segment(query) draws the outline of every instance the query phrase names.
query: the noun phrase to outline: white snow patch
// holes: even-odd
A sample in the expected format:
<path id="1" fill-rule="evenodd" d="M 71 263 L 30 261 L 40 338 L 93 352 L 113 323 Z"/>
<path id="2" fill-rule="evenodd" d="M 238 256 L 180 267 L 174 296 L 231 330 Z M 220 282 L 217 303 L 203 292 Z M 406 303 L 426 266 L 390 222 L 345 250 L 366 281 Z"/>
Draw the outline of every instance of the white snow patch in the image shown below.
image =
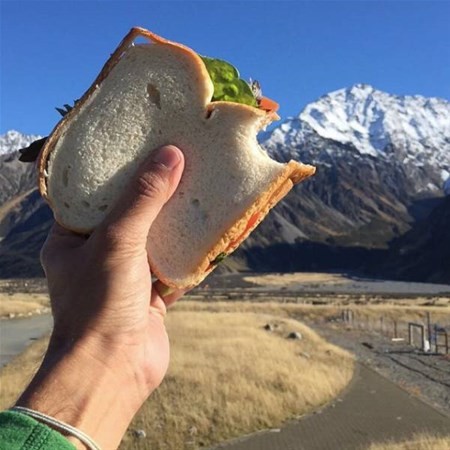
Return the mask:
<path id="1" fill-rule="evenodd" d="M 32 142 L 41 138 L 41 136 L 37 135 L 26 135 L 19 132 L 15 130 L 9 130 L 4 134 L 0 136 L 0 155 L 7 154 L 18 150 L 25 147 L 29 146 Z"/>
<path id="2" fill-rule="evenodd" d="M 333 92 L 306 106 L 298 117 L 305 122 L 322 137 L 346 144 L 351 144 L 362 154 L 377 156 L 383 154 L 389 144 L 409 149 L 409 156 L 413 160 L 418 153 L 425 152 L 427 156 L 427 161 L 432 164 L 443 160 L 450 162 L 450 146 L 447 139 L 450 134 L 450 102 L 435 98 L 428 99 L 420 96 L 406 96 L 400 97 L 379 91 L 368 85 L 359 84 L 347 89 L 343 89 Z M 286 130 L 286 123 L 282 129 Z"/>

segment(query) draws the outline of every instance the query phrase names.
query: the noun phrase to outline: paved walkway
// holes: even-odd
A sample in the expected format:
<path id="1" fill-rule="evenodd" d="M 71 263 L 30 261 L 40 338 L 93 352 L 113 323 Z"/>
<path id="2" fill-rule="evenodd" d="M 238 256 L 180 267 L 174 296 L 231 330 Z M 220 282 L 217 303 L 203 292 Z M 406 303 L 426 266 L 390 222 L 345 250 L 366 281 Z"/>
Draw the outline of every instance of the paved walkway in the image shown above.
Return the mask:
<path id="1" fill-rule="evenodd" d="M 442 414 L 409 394 L 391 382 L 365 366 L 359 365 L 357 371 L 350 385 L 342 397 L 323 410 L 297 421 L 290 422 L 280 430 L 260 432 L 216 447 L 227 450 L 359 450 L 369 447 L 370 443 L 394 439 L 399 441 L 408 439 L 415 433 L 427 431 L 438 434 L 450 434 L 450 418 Z"/>
<path id="2" fill-rule="evenodd" d="M 15 356 L 21 353 L 31 341 L 37 339 L 50 332 L 52 328 L 52 317 L 48 314 L 43 315 L 38 315 L 30 317 L 15 319 L 10 319 L 0 320 L 0 367 L 4 366 Z"/>

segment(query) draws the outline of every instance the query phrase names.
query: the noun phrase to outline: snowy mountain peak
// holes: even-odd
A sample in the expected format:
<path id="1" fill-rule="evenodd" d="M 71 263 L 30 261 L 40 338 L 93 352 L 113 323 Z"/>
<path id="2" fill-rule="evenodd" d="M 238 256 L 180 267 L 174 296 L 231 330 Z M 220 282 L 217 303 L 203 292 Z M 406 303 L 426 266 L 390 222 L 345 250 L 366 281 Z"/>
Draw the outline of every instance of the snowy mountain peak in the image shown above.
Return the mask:
<path id="1" fill-rule="evenodd" d="M 9 130 L 4 134 L 0 136 L 0 155 L 7 154 L 16 151 L 21 148 L 27 147 L 29 145 L 34 141 L 42 137 L 38 135 L 29 135 L 23 134 L 15 130 Z"/>
<path id="2" fill-rule="evenodd" d="M 329 93 L 307 106 L 298 117 L 306 123 L 318 134 L 324 138 L 333 140 L 345 144 L 351 144 L 362 154 L 367 154 L 375 157 L 386 151 L 389 144 L 408 146 L 413 153 L 417 150 L 428 147 L 437 148 L 450 145 L 450 102 L 441 99 L 416 96 L 396 96 L 377 90 L 368 84 L 357 84 L 349 88 Z"/>
<path id="3" fill-rule="evenodd" d="M 293 159 L 315 164 L 320 168 L 331 167 L 339 162 L 357 166 L 364 161 L 367 165 L 377 162 L 379 167 L 395 167 L 409 179 L 414 181 L 414 194 L 419 195 L 434 195 L 442 192 L 444 182 L 448 193 L 450 186 L 447 181 L 450 176 L 450 102 L 442 99 L 417 96 L 397 96 L 380 91 L 367 84 L 357 84 L 348 88 L 332 92 L 307 105 L 299 115 L 285 120 L 273 130 L 262 135 L 260 141 L 271 155 L 276 159 L 286 161 Z"/>

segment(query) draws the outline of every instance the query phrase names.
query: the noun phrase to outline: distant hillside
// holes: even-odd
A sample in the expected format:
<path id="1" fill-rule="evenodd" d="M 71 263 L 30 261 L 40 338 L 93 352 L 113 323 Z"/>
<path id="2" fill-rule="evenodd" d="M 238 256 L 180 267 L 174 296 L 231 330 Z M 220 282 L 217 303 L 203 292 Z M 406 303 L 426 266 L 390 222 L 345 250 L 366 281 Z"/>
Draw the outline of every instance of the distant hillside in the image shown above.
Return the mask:
<path id="1" fill-rule="evenodd" d="M 445 282 L 450 284 L 450 195 L 435 208 L 427 219 L 420 221 L 407 233 L 393 242 L 390 250 L 384 261 L 382 267 L 370 267 L 370 272 L 391 278 L 432 282 Z"/>

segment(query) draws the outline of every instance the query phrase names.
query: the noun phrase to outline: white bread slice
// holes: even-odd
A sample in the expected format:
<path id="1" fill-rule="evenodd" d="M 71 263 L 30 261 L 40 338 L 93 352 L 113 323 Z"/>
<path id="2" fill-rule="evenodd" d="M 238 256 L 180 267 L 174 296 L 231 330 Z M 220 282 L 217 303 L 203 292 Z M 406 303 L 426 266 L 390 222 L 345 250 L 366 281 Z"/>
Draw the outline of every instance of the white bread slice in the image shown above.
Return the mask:
<path id="1" fill-rule="evenodd" d="M 70 113 L 57 125 L 42 150 L 39 163 L 41 193 L 53 209 L 56 220 L 65 227 L 78 232 L 89 233 L 100 223 L 119 197 L 140 164 L 153 150 L 164 144 L 173 144 L 181 148 L 185 156 L 185 170 L 179 186 L 152 226 L 148 238 L 148 250 L 151 269 L 161 282 L 173 288 L 189 288 L 199 284 L 214 267 L 217 256 L 233 252 L 279 200 L 298 182 L 314 173 L 315 168 L 292 161 L 285 165 L 274 161 L 257 144 L 256 133 L 275 118 L 277 114 L 245 105 L 227 102 L 211 102 L 213 85 L 201 58 L 187 47 L 167 41 L 143 29 L 133 28 L 115 51 L 94 83 Z M 149 44 L 133 45 L 133 41 L 139 35 L 149 38 Z"/>

